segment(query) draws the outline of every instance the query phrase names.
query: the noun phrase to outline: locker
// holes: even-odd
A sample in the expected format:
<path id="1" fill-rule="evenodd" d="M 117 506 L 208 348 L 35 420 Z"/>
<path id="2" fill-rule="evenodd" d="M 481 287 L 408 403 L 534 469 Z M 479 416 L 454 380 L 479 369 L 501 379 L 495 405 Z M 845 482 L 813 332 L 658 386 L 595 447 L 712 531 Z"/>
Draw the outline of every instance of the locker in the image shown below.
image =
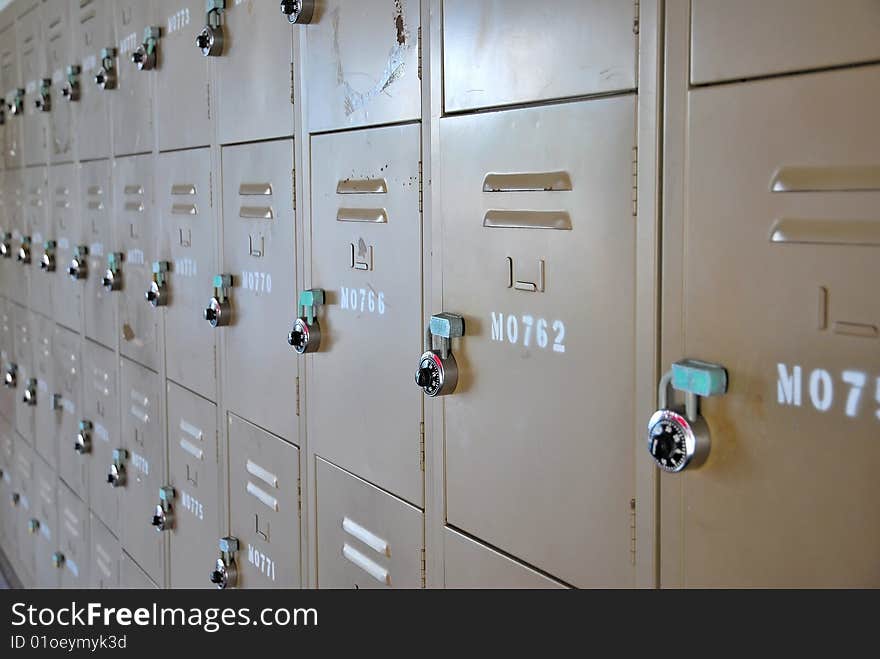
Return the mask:
<path id="1" fill-rule="evenodd" d="M 35 405 L 34 401 L 37 397 L 37 383 L 34 354 L 37 349 L 34 345 L 34 335 L 35 321 L 32 313 L 23 307 L 16 307 L 12 313 L 15 320 L 15 358 L 14 362 L 17 368 L 16 373 L 15 403 L 16 407 L 15 414 L 16 429 L 23 440 L 33 447 L 35 430 Z M 25 398 L 26 391 L 29 396 Z"/>
<path id="2" fill-rule="evenodd" d="M 219 452 L 216 413 L 216 405 L 172 383 L 168 383 L 169 484 L 175 492 L 172 505 L 173 523 L 170 533 L 170 584 L 172 588 L 202 588 L 212 586 L 205 577 L 205 565 L 209 566 L 216 553 L 218 538 L 222 535 L 218 508 L 219 484 Z"/>
<path id="3" fill-rule="evenodd" d="M 121 573 L 122 551 L 118 541 L 96 515 L 90 514 L 90 546 L 89 550 L 90 566 L 90 588 L 113 589 L 121 587 Z"/>
<path id="4" fill-rule="evenodd" d="M 52 320 L 38 314 L 31 314 L 31 330 L 33 337 L 33 351 L 34 367 L 33 376 L 36 380 L 36 404 L 32 407 L 34 415 L 34 449 L 39 456 L 48 462 L 53 469 L 57 469 L 58 461 L 58 439 L 55 433 L 57 421 L 57 412 L 54 408 L 55 379 L 54 372 L 54 342 L 55 326 Z"/>
<path id="5" fill-rule="evenodd" d="M 49 161 L 53 163 L 72 162 L 74 158 L 74 141 L 76 136 L 73 132 L 71 103 L 63 93 L 63 89 L 68 82 L 67 71 L 72 62 L 73 48 L 73 31 L 70 20 L 72 3 L 68 0 L 45 3 L 46 23 L 46 64 L 44 77 L 51 79 L 50 97 L 51 109 L 48 115 L 49 125 L 48 129 Z"/>
<path id="6" fill-rule="evenodd" d="M 209 399 L 216 399 L 217 385 L 216 334 L 200 313 L 205 304 L 205 294 L 217 269 L 216 262 L 217 219 L 212 203 L 210 154 L 207 148 L 159 155 L 157 171 L 157 211 L 160 219 L 161 237 L 158 258 L 169 260 L 171 268 L 166 277 L 169 300 L 165 308 L 167 377 Z"/>
<path id="7" fill-rule="evenodd" d="M 522 564 L 446 526 L 443 531 L 444 553 L 444 567 L 445 587 L 452 589 L 486 588 L 521 589 L 558 589 L 566 586 Z"/>
<path id="8" fill-rule="evenodd" d="M 34 505 L 34 456 L 33 449 L 23 442 L 17 440 L 14 452 L 14 466 L 12 478 L 12 504 L 16 514 L 15 522 L 18 548 L 18 563 L 15 573 L 26 587 L 33 583 L 35 572 L 35 536 L 30 532 L 28 522 L 33 517 Z"/>
<path id="9" fill-rule="evenodd" d="M 83 286 L 83 280 L 73 278 L 70 274 L 69 270 L 80 246 L 87 245 L 79 216 L 80 199 L 77 167 L 73 164 L 53 166 L 50 170 L 50 225 L 55 229 L 52 237 L 56 242 L 54 257 L 55 271 L 50 275 L 53 280 L 53 317 L 61 325 L 78 332 L 82 329 L 81 309 Z"/>
<path id="10" fill-rule="evenodd" d="M 34 492 L 32 518 L 36 520 L 37 527 L 33 534 L 34 539 L 35 585 L 41 588 L 58 588 L 60 583 L 60 563 L 56 554 L 59 541 L 58 532 L 58 518 L 57 493 L 58 481 L 54 469 L 38 456 L 34 463 Z"/>
<path id="11" fill-rule="evenodd" d="M 728 370 L 728 394 L 704 401 L 703 413 L 713 437 L 707 463 L 698 469 L 661 476 L 661 582 L 667 585 L 743 587 L 836 587 L 880 585 L 880 534 L 871 502 L 877 498 L 878 428 L 880 397 L 880 302 L 870 286 L 878 277 L 876 205 L 880 199 L 880 175 L 877 168 L 880 138 L 873 129 L 880 67 L 868 67 L 696 90 L 688 94 L 686 196 L 682 228 L 681 279 L 669 276 L 664 293 L 672 342 L 683 354 L 666 354 L 663 364 L 686 355 L 724 365 Z"/>
<path id="12" fill-rule="evenodd" d="M 119 312 L 118 330 L 121 354 L 155 371 L 159 369 L 159 333 L 162 327 L 162 310 L 153 308 L 145 299 L 145 293 L 150 287 L 152 262 L 155 258 L 158 237 L 153 202 L 153 156 L 146 155 L 115 159 L 113 175 L 115 218 L 119 251 L 123 254 L 121 290 L 114 293 L 119 300 Z"/>
<path id="13" fill-rule="evenodd" d="M 732 3 L 721 0 L 696 0 L 691 3 L 691 79 L 694 84 L 701 84 L 880 60 L 880 6 L 871 0 L 846 0 L 830 3 L 819 0 L 748 0 Z"/>
<path id="14" fill-rule="evenodd" d="M 296 282 L 295 241 L 292 191 L 293 153 L 291 140 L 228 147 L 222 149 L 223 205 L 223 272 L 232 274 L 234 287 L 231 291 L 232 321 L 231 326 L 218 328 L 223 333 L 227 408 L 243 417 L 256 421 L 265 429 L 288 440 L 296 440 L 296 410 L 292 397 L 298 372 L 298 362 L 285 337 L 295 318 Z"/>
<path id="15" fill-rule="evenodd" d="M 459 369 L 458 390 L 445 398 L 447 523 L 576 586 L 626 586 L 634 583 L 630 549 L 634 466 L 633 444 L 626 419 L 633 419 L 634 362 L 635 218 L 632 198 L 635 97 L 623 96 L 586 102 L 442 119 L 441 198 L 443 245 L 443 303 L 445 310 L 464 316 L 466 337 L 453 341 Z"/>
<path id="16" fill-rule="evenodd" d="M 88 501 L 89 469 L 89 455 L 76 450 L 76 438 L 83 415 L 83 410 L 80 405 L 81 395 L 81 382 L 80 335 L 56 325 L 53 342 L 54 358 L 54 385 L 51 408 L 54 420 L 51 437 L 57 444 L 59 477 L 82 499 Z"/>
<path id="17" fill-rule="evenodd" d="M 25 191 L 23 214 L 24 235 L 30 237 L 29 262 L 22 265 L 30 272 L 30 283 L 28 305 L 31 309 L 46 316 L 53 314 L 52 293 L 55 273 L 41 267 L 41 263 L 45 246 L 45 241 L 54 240 L 54 229 L 49 225 L 48 202 L 48 169 L 44 167 L 32 167 L 24 170 L 23 175 L 24 193 Z"/>
<path id="18" fill-rule="evenodd" d="M 61 588 L 86 588 L 89 583 L 89 557 L 88 553 L 90 541 L 88 507 L 79 497 L 62 482 L 58 482 L 58 512 L 60 551 L 63 556 L 63 568 L 61 572 Z"/>
<path id="19" fill-rule="evenodd" d="M 157 68 L 140 70 L 132 58 L 144 42 L 145 30 L 156 26 L 155 3 L 136 0 L 116 0 L 113 5 L 117 55 L 115 59 L 116 77 L 116 86 L 108 100 L 113 128 L 113 154 L 118 156 L 150 152 L 154 146 L 153 103 L 156 75 L 162 73 L 162 42 L 159 38 Z"/>
<path id="20" fill-rule="evenodd" d="M 2 368 L 3 385 L 0 389 L 0 417 L 14 427 L 15 423 L 17 388 L 17 371 L 14 382 L 7 382 L 6 378 L 11 369 L 17 370 L 15 346 L 14 338 L 16 323 L 14 315 L 17 306 L 5 299 L 0 298 L 0 360 Z"/>
<path id="21" fill-rule="evenodd" d="M 121 563 L 121 587 L 128 589 L 157 589 L 158 587 L 149 576 L 127 553 L 123 551 Z"/>
<path id="22" fill-rule="evenodd" d="M 423 504 L 423 485 L 420 456 L 421 393 L 413 384 L 413 353 L 419 353 L 423 339 L 421 296 L 421 214 L 419 208 L 420 128 L 412 125 L 312 136 L 312 285 L 326 290 L 326 304 L 319 314 L 322 331 L 321 348 L 312 358 L 308 391 L 310 437 L 318 454 L 419 507 Z M 355 362 L 367 372 L 383 373 L 383 387 L 364 386 L 358 378 L 340 378 Z"/>
<path id="23" fill-rule="evenodd" d="M 159 24 L 163 32 L 161 40 L 161 73 L 156 77 L 157 117 L 159 138 L 159 151 L 209 145 L 213 137 L 209 101 L 211 91 L 208 73 L 209 58 L 202 55 L 195 43 L 196 37 L 203 29 L 206 3 L 202 0 L 160 0 L 158 4 Z"/>
<path id="24" fill-rule="evenodd" d="M 48 147 L 48 112 L 41 109 L 44 100 L 41 91 L 45 89 L 46 70 L 45 39 L 45 11 L 43 3 L 37 3 L 34 8 L 18 18 L 16 27 L 20 61 L 22 85 L 25 90 L 22 141 L 23 147 L 23 164 L 27 166 L 47 163 Z"/>
<path id="25" fill-rule="evenodd" d="M 151 522 L 161 487 L 165 485 L 167 476 L 163 421 L 160 408 L 160 381 L 157 375 L 124 358 L 121 364 L 122 445 L 128 451 L 125 465 L 126 479 L 123 487 L 121 506 L 121 545 L 150 576 L 157 583 L 164 583 L 165 559 L 165 539 L 163 534 L 157 533 Z"/>
<path id="26" fill-rule="evenodd" d="M 422 511 L 321 459 L 316 457 L 316 488 L 319 505 L 317 519 L 318 587 L 325 588 L 420 588 L 424 586 L 424 516 Z"/>
<path id="27" fill-rule="evenodd" d="M 218 140 L 223 144 L 273 138 L 292 135 L 294 127 L 291 97 L 293 31 L 274 3 L 235 0 L 229 2 L 223 15 L 224 45 L 222 55 L 213 58 L 217 100 Z"/>
<path id="28" fill-rule="evenodd" d="M 527 0 L 443 0 L 443 90 L 445 111 L 452 112 L 487 107 L 630 90 L 636 87 L 638 4 L 608 0 L 565 0 L 549 3 L 538 3 Z"/>
<path id="29" fill-rule="evenodd" d="M 2 539 L 4 553 L 10 561 L 17 561 L 17 512 L 13 504 L 13 475 L 15 467 L 14 450 L 14 429 L 11 422 L 0 416 L 0 539 Z"/>
<path id="30" fill-rule="evenodd" d="M 5 12 L 3 20 L 9 22 L 0 32 L 0 72 L 3 84 L 2 93 L 5 106 L 3 109 L 5 122 L 0 129 L 3 136 L 3 160 L 7 170 L 20 167 L 22 163 L 22 146 L 23 112 L 13 112 L 9 104 L 15 104 L 18 90 L 24 90 L 19 65 L 16 27 L 10 12 Z M 23 97 L 21 109 L 23 110 Z"/>
<path id="31" fill-rule="evenodd" d="M 4 174 L 4 194 L 3 221 L 5 232 L 3 243 L 9 245 L 9 256 L 0 258 L 3 264 L 4 293 L 10 299 L 20 304 L 28 304 L 29 296 L 30 268 L 18 260 L 18 252 L 22 242 L 25 227 L 24 222 L 24 197 L 23 174 L 21 170 L 7 170 Z"/>
<path id="32" fill-rule="evenodd" d="M 89 437 L 90 450 L 85 454 L 89 467 L 89 499 L 92 510 L 116 536 L 120 537 L 120 514 L 121 488 L 112 487 L 108 482 L 108 475 L 113 459 L 113 450 L 123 448 L 120 432 L 119 407 L 119 384 L 118 365 L 113 352 L 91 341 L 85 341 L 83 357 L 84 366 L 82 419 L 92 425 Z"/>
<path id="33" fill-rule="evenodd" d="M 82 224 L 88 250 L 86 279 L 80 280 L 84 288 L 84 329 L 87 337 L 109 348 L 116 348 L 116 304 L 118 293 L 105 290 L 102 281 L 108 265 L 107 257 L 118 248 L 115 225 L 111 216 L 111 186 L 110 166 L 108 161 L 95 161 L 80 164 L 80 185 L 82 204 Z"/>
<path id="34" fill-rule="evenodd" d="M 293 31 L 303 30 L 305 37 L 305 79 L 309 131 L 314 131 L 380 124 L 419 119 L 421 99 L 419 61 L 420 9 L 418 0 L 370 0 L 354 3 L 343 0 L 329 0 L 317 11 L 309 27 L 294 26 Z"/>
<path id="35" fill-rule="evenodd" d="M 81 69 L 78 79 L 79 89 L 79 100 L 70 102 L 74 107 L 73 118 L 77 140 L 78 157 L 83 161 L 109 157 L 111 149 L 111 136 L 108 104 L 119 90 L 107 88 L 102 89 L 95 80 L 102 67 L 102 50 L 114 47 L 112 14 L 114 5 L 108 0 L 72 0 L 75 60 Z M 115 64 L 115 57 L 109 57 L 108 62 Z"/>
<path id="36" fill-rule="evenodd" d="M 239 540 L 239 553 L 236 558 L 238 570 L 238 588 L 296 588 L 301 585 L 300 550 L 300 520 L 298 494 L 299 480 L 299 449 L 243 420 L 230 413 L 228 418 L 229 494 L 230 535 Z"/>

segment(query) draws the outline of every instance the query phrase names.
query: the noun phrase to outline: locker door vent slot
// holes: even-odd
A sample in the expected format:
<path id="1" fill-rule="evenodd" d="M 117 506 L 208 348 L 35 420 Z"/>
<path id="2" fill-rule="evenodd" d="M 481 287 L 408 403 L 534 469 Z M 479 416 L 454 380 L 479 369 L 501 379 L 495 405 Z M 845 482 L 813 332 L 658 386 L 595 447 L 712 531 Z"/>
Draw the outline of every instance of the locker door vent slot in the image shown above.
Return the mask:
<path id="1" fill-rule="evenodd" d="M 338 181 L 336 192 L 338 194 L 387 194 L 388 190 L 387 181 L 384 179 L 348 179 Z"/>
<path id="2" fill-rule="evenodd" d="M 572 230 L 572 225 L 569 213 L 565 211 L 539 211 L 517 210 L 488 210 L 484 217 L 483 226 L 489 228 L 549 229 L 558 230 Z"/>
<path id="3" fill-rule="evenodd" d="M 488 173 L 485 177 L 483 183 L 483 192 L 495 193 L 508 192 L 572 191 L 572 184 L 569 172 L 561 171 L 559 172 L 522 173 L 501 174 L 497 173 Z"/>
<path id="4" fill-rule="evenodd" d="M 246 488 L 247 493 L 253 496 L 273 511 L 278 513 L 279 509 L 278 500 L 263 490 L 252 482 L 248 481 Z"/>
<path id="5" fill-rule="evenodd" d="M 386 209 L 381 208 L 375 209 L 371 209 L 339 208 L 337 214 L 337 222 L 344 222 L 381 223 L 388 223 L 388 218 Z"/>
<path id="6" fill-rule="evenodd" d="M 390 557 L 391 553 L 389 543 L 362 526 L 345 516 L 342 523 L 342 527 L 344 531 L 353 537 L 362 542 L 378 553 L 385 556 Z"/>
<path id="7" fill-rule="evenodd" d="M 880 191 L 880 165 L 870 165 L 868 166 L 787 166 L 778 169 L 771 180 L 771 192 L 815 192 Z"/>
<path id="8" fill-rule="evenodd" d="M 273 209 L 268 206 L 241 206 L 239 212 L 239 217 L 246 219 L 273 219 L 274 217 Z"/>
<path id="9" fill-rule="evenodd" d="M 346 543 L 344 543 L 342 554 L 349 561 L 361 569 L 379 582 L 389 586 L 392 584 L 388 570 L 371 560 L 366 556 Z"/>
<path id="10" fill-rule="evenodd" d="M 790 218 L 784 218 L 775 220 L 770 233 L 770 242 L 775 243 L 791 243 L 812 244 L 880 246 L 880 221 L 874 220 L 846 220 L 824 219 Z"/>

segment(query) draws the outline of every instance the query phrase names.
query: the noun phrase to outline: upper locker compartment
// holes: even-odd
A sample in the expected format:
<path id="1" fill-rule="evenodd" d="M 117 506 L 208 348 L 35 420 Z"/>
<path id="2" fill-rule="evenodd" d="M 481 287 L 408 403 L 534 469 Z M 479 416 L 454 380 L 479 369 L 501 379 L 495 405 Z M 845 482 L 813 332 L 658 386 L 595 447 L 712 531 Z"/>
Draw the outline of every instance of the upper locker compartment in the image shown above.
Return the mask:
<path id="1" fill-rule="evenodd" d="M 163 64 L 161 39 L 162 31 L 155 18 L 156 4 L 140 0 L 116 0 L 112 3 L 114 8 L 114 20 L 117 51 L 115 61 L 116 72 L 115 89 L 110 101 L 110 110 L 113 126 L 113 146 L 114 156 L 151 152 L 154 144 L 153 111 L 154 81 Z"/>
<path id="2" fill-rule="evenodd" d="M 68 69 L 68 84 L 71 91 L 70 102 L 75 108 L 73 118 L 79 160 L 86 160 L 109 157 L 111 137 L 107 101 L 118 92 L 115 85 L 116 63 L 112 24 L 113 6 L 109 0 L 71 0 L 74 34 L 75 65 L 80 67 L 79 75 Z"/>
<path id="3" fill-rule="evenodd" d="M 222 144 L 251 141 L 292 135 L 294 130 L 293 111 L 291 100 L 293 31 L 278 10 L 278 3 L 263 1 L 226 0 L 226 8 L 222 15 L 223 49 L 214 57 L 218 107 L 219 139 Z"/>
<path id="4" fill-rule="evenodd" d="M 699 469 L 661 477 L 664 584 L 708 587 L 847 587 L 880 585 L 880 527 L 875 523 L 880 487 L 876 472 L 880 459 L 880 303 L 875 286 L 880 276 L 880 135 L 876 130 L 880 65 L 697 89 L 689 92 L 686 200 L 682 244 L 683 282 L 675 285 L 674 297 L 683 296 L 681 354 L 670 355 L 667 361 L 688 356 L 728 366 L 729 390 L 725 396 L 706 399 L 702 410 L 712 434 L 709 458 Z"/>
<path id="5" fill-rule="evenodd" d="M 880 60 L 880 4 L 874 0 L 748 0 L 691 0 L 691 82 L 697 84 L 733 80 Z"/>
<path id="6" fill-rule="evenodd" d="M 54 231 L 51 226 L 48 208 L 49 192 L 48 167 L 28 167 L 22 171 L 24 188 L 23 223 L 25 232 L 20 247 L 23 251 L 19 256 L 21 265 L 30 270 L 30 292 L 26 303 L 33 310 L 47 316 L 53 315 L 52 297 L 55 277 L 58 273 L 44 267 L 43 258 L 46 241 L 54 238 Z"/>
<path id="7" fill-rule="evenodd" d="M 50 182 L 49 207 L 50 219 L 49 224 L 54 230 L 55 245 L 51 252 L 48 245 L 46 251 L 51 258 L 51 265 L 54 269 L 53 302 L 54 317 L 57 322 L 77 332 L 82 331 L 81 306 L 83 287 L 79 266 L 79 257 L 83 256 L 83 264 L 87 267 L 83 248 L 85 244 L 79 213 L 81 198 L 79 193 L 78 172 L 77 166 L 73 163 L 51 167 L 49 175 Z"/>
<path id="8" fill-rule="evenodd" d="M 46 2 L 46 69 L 43 76 L 51 81 L 48 90 L 50 103 L 48 136 L 49 152 L 49 161 L 53 163 L 72 162 L 74 158 L 74 144 L 75 134 L 72 130 L 72 108 L 69 94 L 65 94 L 68 82 L 68 69 L 72 64 L 73 40 L 73 32 L 70 20 L 72 6 L 69 0 Z"/>
<path id="9" fill-rule="evenodd" d="M 196 43 L 196 38 L 202 31 L 205 24 L 205 0 L 160 0 L 158 11 L 162 35 L 159 53 L 161 60 L 160 69 L 156 79 L 157 85 L 157 111 L 159 150 L 165 150 L 208 145 L 213 135 L 210 121 L 209 100 L 208 57 L 203 55 Z"/>
<path id="10" fill-rule="evenodd" d="M 312 285 L 326 290 L 325 304 L 317 310 L 322 336 L 309 377 L 309 435 L 318 454 L 419 507 L 424 505 L 419 435 L 422 418 L 421 392 L 412 383 L 412 355 L 419 352 L 423 341 L 421 300 L 422 280 L 421 215 L 419 208 L 420 129 L 418 124 L 312 136 Z M 367 371 L 385 374 L 382 387 L 364 386 L 360 378 L 339 378 L 357 362 Z"/>
<path id="11" fill-rule="evenodd" d="M 358 2 L 343 0 L 330 0 L 317 4 L 310 25 L 299 29 L 305 29 L 304 79 L 307 87 L 308 129 L 312 132 L 360 126 L 392 123 L 420 119 L 419 39 L 420 27 L 420 9 L 418 0 L 362 0 Z"/>
<path id="12" fill-rule="evenodd" d="M 21 82 L 20 63 L 17 42 L 17 32 L 12 12 L 3 12 L 0 34 L 0 74 L 3 86 L 0 92 L 3 101 L 0 113 L 4 121 L 0 129 L 2 133 L 3 160 L 7 170 L 21 166 L 21 149 L 23 114 L 23 87 Z"/>
<path id="13" fill-rule="evenodd" d="M 17 40 L 19 51 L 22 83 L 24 87 L 23 138 L 23 165 L 46 164 L 47 158 L 48 114 L 51 110 L 50 90 L 51 80 L 46 78 L 46 54 L 44 48 L 44 39 L 45 7 L 44 3 L 38 3 L 34 8 L 17 19 Z"/>
<path id="14" fill-rule="evenodd" d="M 575 586 L 627 586 L 633 583 L 631 544 L 631 500 L 633 496 L 634 445 L 626 420 L 633 418 L 636 220 L 633 201 L 633 149 L 635 142 L 635 95 L 574 103 L 441 119 L 442 157 L 443 310 L 464 316 L 465 336 L 451 342 L 459 373 L 458 389 L 445 397 L 447 522 Z"/>
<path id="15" fill-rule="evenodd" d="M 632 89 L 636 88 L 637 22 L 638 3 L 615 0 L 559 0 L 555 2 L 536 2 L 532 0 L 443 0 L 443 68 L 445 111 L 450 112 L 560 98 L 593 95 Z"/>

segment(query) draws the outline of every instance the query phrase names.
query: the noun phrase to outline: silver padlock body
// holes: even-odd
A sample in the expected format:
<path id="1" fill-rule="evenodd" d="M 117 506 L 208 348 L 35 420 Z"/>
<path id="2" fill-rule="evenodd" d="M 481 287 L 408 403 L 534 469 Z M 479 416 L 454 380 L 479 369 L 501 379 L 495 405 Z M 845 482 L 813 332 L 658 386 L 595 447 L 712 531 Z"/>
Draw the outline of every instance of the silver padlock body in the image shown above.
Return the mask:
<path id="1" fill-rule="evenodd" d="M 658 467 L 668 473 L 678 473 L 687 468 L 696 468 L 703 464 L 708 457 L 710 448 L 709 428 L 701 416 L 692 421 L 684 417 L 683 410 L 673 409 L 662 409 L 655 412 L 648 423 L 647 436 L 648 449 Z"/>
<path id="2" fill-rule="evenodd" d="M 231 317 L 231 308 L 227 301 L 221 301 L 214 296 L 210 301 L 208 306 L 205 310 L 204 317 L 214 328 L 229 325 Z"/>
<path id="3" fill-rule="evenodd" d="M 318 351 L 320 347 L 321 337 L 321 333 L 320 326 L 316 318 L 310 325 L 304 318 L 297 318 L 289 337 L 289 343 L 298 354 L 312 353 Z"/>
<path id="4" fill-rule="evenodd" d="M 454 357 L 450 351 L 445 360 L 438 351 L 432 350 L 424 352 L 420 359 L 417 375 L 422 372 L 429 373 L 429 380 L 427 384 L 420 385 L 427 396 L 433 397 L 451 394 L 457 386 L 458 374 L 458 368 Z"/>

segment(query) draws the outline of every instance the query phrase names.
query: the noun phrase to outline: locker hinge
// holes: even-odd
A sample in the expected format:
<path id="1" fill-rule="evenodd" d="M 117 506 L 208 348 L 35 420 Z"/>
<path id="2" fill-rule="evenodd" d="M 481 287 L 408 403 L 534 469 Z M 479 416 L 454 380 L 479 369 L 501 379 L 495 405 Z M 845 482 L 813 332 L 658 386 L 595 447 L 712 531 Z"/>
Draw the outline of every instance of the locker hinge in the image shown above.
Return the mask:
<path id="1" fill-rule="evenodd" d="M 420 422 L 419 427 L 419 434 L 420 468 L 423 473 L 425 470 L 425 426 L 424 422 Z"/>
<path id="2" fill-rule="evenodd" d="M 634 146 L 632 149 L 632 214 L 634 217 L 638 215 L 638 147 Z"/>
<path id="3" fill-rule="evenodd" d="M 297 495 L 298 515 L 301 520 L 302 518 L 302 496 L 301 479 L 298 479 L 297 486 Z"/>
<path id="4" fill-rule="evenodd" d="M 630 560 L 632 565 L 636 565 L 636 499 L 632 498 L 630 501 L 630 530 L 631 534 L 630 553 Z"/>
<path id="5" fill-rule="evenodd" d="M 210 122 L 212 113 L 211 102 L 211 87 L 209 81 L 206 85 L 207 107 L 207 118 Z"/>
<path id="6" fill-rule="evenodd" d="M 300 378 L 297 376 L 295 379 L 296 404 L 295 411 L 296 409 L 296 416 L 300 416 Z"/>
<path id="7" fill-rule="evenodd" d="M 295 167 L 292 171 L 292 178 L 291 182 L 292 186 L 292 206 L 295 212 L 297 203 L 296 192 L 296 182 Z"/>
<path id="8" fill-rule="evenodd" d="M 634 5 L 634 16 L 633 31 L 634 35 L 639 35 L 640 25 L 640 9 L 639 0 L 635 0 Z"/>
<path id="9" fill-rule="evenodd" d="M 421 584 L 422 588 L 426 588 L 426 552 L 424 546 L 421 550 Z"/>
<path id="10" fill-rule="evenodd" d="M 295 85 L 294 78 L 295 80 L 294 71 L 294 63 L 291 63 L 290 68 L 290 100 L 291 104 L 295 104 Z"/>
<path id="11" fill-rule="evenodd" d="M 418 164 L 418 208 L 420 213 L 424 212 L 423 211 L 423 169 L 422 160 L 420 160 Z"/>
<path id="12" fill-rule="evenodd" d="M 417 71 L 418 79 L 421 80 L 422 78 L 422 29 L 419 25 L 417 32 L 417 39 L 418 61 Z"/>
<path id="13" fill-rule="evenodd" d="M 209 207 L 213 209 L 213 174 L 209 170 Z"/>

